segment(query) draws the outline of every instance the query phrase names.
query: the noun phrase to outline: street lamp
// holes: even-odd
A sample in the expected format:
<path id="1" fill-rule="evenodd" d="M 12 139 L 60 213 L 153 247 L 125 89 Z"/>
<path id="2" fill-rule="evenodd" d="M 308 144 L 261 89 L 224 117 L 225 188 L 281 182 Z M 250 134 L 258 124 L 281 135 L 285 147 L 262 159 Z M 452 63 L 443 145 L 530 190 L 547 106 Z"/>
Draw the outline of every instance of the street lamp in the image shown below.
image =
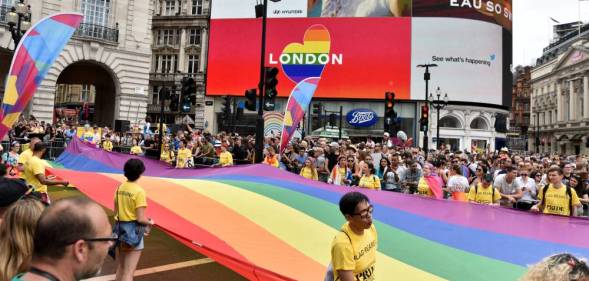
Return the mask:
<path id="1" fill-rule="evenodd" d="M 437 112 L 437 126 L 436 131 L 437 129 L 436 142 L 437 146 L 439 147 L 440 143 L 440 110 L 446 107 L 448 103 L 448 98 L 447 93 L 444 95 L 443 100 L 440 99 L 441 95 L 441 91 L 439 86 L 436 91 L 436 94 L 437 98 L 435 101 L 433 96 L 430 92 L 429 99 L 429 101 L 436 110 Z"/>
<path id="2" fill-rule="evenodd" d="M 7 21 L 9 26 L 9 30 L 11 34 L 15 47 L 15 49 L 27 30 L 31 27 L 31 16 L 30 5 L 24 4 L 24 0 L 19 0 L 7 15 Z"/>
<path id="3" fill-rule="evenodd" d="M 439 65 L 435 64 L 421 64 L 416 67 L 425 68 L 424 78 L 425 84 L 425 101 L 427 104 L 428 100 L 428 94 L 429 90 L 428 87 L 428 83 L 431 77 L 430 75 L 429 68 L 432 67 L 436 67 Z M 428 119 L 426 125 L 424 129 L 423 146 L 425 157 L 427 160 L 428 150 L 428 135 L 429 125 L 429 121 Z"/>

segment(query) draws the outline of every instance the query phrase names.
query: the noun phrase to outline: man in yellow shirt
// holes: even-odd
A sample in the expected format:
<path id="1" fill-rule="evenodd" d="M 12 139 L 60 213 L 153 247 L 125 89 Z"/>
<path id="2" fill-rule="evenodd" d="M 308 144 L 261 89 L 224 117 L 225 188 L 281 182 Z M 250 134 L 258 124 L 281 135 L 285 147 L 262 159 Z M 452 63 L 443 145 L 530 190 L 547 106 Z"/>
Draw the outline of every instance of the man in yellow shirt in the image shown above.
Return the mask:
<path id="1" fill-rule="evenodd" d="M 331 245 L 331 265 L 330 269 L 333 270 L 333 280 L 352 281 L 356 280 L 365 281 L 375 280 L 375 268 L 378 238 L 376 229 L 372 222 L 373 207 L 370 203 L 369 199 L 364 194 L 357 192 L 349 192 L 342 197 L 339 202 L 339 207 L 347 222 L 342 226 L 341 230 L 334 238 Z"/>
<path id="2" fill-rule="evenodd" d="M 487 174 L 483 176 L 482 182 L 470 188 L 468 195 L 468 201 L 480 204 L 491 205 L 498 206 L 501 198 L 501 193 L 494 187 L 490 184 L 493 182 L 493 178 L 491 174 Z"/>
<path id="3" fill-rule="evenodd" d="M 219 156 L 219 161 L 218 165 L 223 166 L 221 167 L 232 166 L 233 164 L 233 158 L 231 153 L 226 150 L 228 149 L 224 146 L 221 146 L 221 152 Z"/>
<path id="4" fill-rule="evenodd" d="M 176 168 L 185 168 L 189 167 L 189 161 L 191 162 L 193 155 L 192 156 L 192 151 L 188 148 L 187 147 L 187 140 L 183 140 L 179 143 L 179 147 L 177 155 L 177 159 Z"/>
<path id="5" fill-rule="evenodd" d="M 70 182 L 64 181 L 59 181 L 47 178 L 45 175 L 45 165 L 41 159 L 46 150 L 46 145 L 41 142 L 37 142 L 33 149 L 33 156 L 29 159 L 25 165 L 24 174 L 25 179 L 27 183 L 33 187 L 35 191 L 41 193 L 43 202 L 50 203 L 50 200 L 48 195 L 47 186 L 60 185 L 68 186 Z"/>
<path id="6" fill-rule="evenodd" d="M 540 202 L 532 207 L 531 210 L 537 212 L 541 211 L 546 214 L 550 214 L 566 216 L 577 216 L 576 208 L 582 205 L 576 193 L 575 189 L 566 186 L 562 183 L 563 175 L 563 170 L 559 167 L 553 167 L 548 170 L 548 178 L 551 183 L 538 192 L 538 198 Z"/>
<path id="7" fill-rule="evenodd" d="M 32 157 L 33 153 L 33 149 L 34 145 L 42 140 L 36 137 L 32 137 L 30 141 L 28 149 L 20 153 L 18 160 L 18 169 L 21 173 L 21 178 L 25 179 L 24 178 L 24 166 L 27 161 Z"/>

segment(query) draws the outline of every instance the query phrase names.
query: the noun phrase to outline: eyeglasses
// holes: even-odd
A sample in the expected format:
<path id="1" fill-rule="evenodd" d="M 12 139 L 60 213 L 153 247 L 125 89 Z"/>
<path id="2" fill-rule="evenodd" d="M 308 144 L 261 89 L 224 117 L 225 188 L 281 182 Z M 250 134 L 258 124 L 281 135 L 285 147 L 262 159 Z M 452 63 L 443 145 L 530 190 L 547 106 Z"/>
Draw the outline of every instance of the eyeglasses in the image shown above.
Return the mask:
<path id="1" fill-rule="evenodd" d="M 354 216 L 360 216 L 362 218 L 366 218 L 370 215 L 372 215 L 374 210 L 374 206 L 370 205 L 368 208 L 363 210 L 358 213 L 351 214 Z"/>
<path id="2" fill-rule="evenodd" d="M 114 242 L 118 240 L 119 238 L 117 234 L 116 233 L 112 233 L 110 237 L 102 237 L 90 238 L 86 238 L 80 239 L 88 242 Z"/>

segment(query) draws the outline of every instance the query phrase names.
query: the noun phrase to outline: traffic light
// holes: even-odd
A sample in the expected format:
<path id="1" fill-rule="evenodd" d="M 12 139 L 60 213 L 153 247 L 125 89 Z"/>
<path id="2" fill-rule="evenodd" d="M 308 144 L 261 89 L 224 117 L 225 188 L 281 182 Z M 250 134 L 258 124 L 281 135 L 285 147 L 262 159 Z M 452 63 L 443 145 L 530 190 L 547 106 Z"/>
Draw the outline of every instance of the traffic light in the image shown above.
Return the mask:
<path id="1" fill-rule="evenodd" d="M 274 67 L 265 67 L 264 94 L 264 105 L 263 109 L 266 111 L 273 111 L 275 108 L 275 99 L 278 94 L 276 87 L 278 83 L 277 76 L 279 72 L 278 68 Z"/>
<path id="2" fill-rule="evenodd" d="M 170 111 L 175 112 L 177 112 L 179 107 L 179 97 L 177 93 L 173 92 L 169 95 L 170 98 L 170 102 L 169 107 Z"/>
<path id="3" fill-rule="evenodd" d="M 394 92 L 386 92 L 385 95 L 385 99 L 384 130 L 385 132 L 394 133 L 393 130 L 394 130 L 397 116 L 397 114 L 394 109 L 395 101 L 395 96 Z"/>
<path id="4" fill-rule="evenodd" d="M 322 104 L 320 103 L 314 103 L 313 105 L 312 114 L 315 115 L 321 116 L 322 112 Z"/>
<path id="5" fill-rule="evenodd" d="M 256 89 L 249 89 L 245 91 L 245 95 L 246 99 L 245 106 L 246 109 L 251 111 L 255 111 L 257 107 L 256 104 L 257 104 L 256 99 Z"/>
<path id="6" fill-rule="evenodd" d="M 221 111 L 222 111 L 224 119 L 227 120 L 229 120 L 231 116 L 231 97 L 227 96 L 226 96 L 222 99 L 224 99 Z"/>
<path id="7" fill-rule="evenodd" d="M 181 104 L 181 111 L 186 113 L 191 111 L 191 105 L 195 104 L 196 100 L 196 85 L 194 79 L 189 77 L 183 77 L 181 83 L 182 84 L 181 91 L 181 98 L 180 96 Z"/>
<path id="8" fill-rule="evenodd" d="M 427 129 L 429 117 L 429 107 L 427 104 L 423 104 L 421 108 L 420 128 L 421 131 L 426 131 Z"/>
<path id="9" fill-rule="evenodd" d="M 328 123 L 329 121 L 330 126 L 334 127 L 337 126 L 337 115 L 335 113 L 331 113 L 329 116 Z"/>

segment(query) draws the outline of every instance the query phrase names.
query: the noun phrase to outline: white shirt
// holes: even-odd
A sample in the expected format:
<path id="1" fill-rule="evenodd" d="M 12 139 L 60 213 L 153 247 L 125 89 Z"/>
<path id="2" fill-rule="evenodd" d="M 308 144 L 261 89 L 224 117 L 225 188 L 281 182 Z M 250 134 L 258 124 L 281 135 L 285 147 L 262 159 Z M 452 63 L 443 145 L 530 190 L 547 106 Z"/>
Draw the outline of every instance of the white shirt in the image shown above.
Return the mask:
<path id="1" fill-rule="evenodd" d="M 448 178 L 447 187 L 450 192 L 464 192 L 469 188 L 469 184 L 467 178 L 461 175 L 454 175 Z"/>
<path id="2" fill-rule="evenodd" d="M 522 177 L 517 177 L 515 180 L 520 188 L 524 190 L 523 195 L 523 197 L 519 200 L 524 201 L 531 201 L 536 199 L 538 190 L 535 182 L 534 179 L 528 177 L 526 181 L 524 181 Z"/>

